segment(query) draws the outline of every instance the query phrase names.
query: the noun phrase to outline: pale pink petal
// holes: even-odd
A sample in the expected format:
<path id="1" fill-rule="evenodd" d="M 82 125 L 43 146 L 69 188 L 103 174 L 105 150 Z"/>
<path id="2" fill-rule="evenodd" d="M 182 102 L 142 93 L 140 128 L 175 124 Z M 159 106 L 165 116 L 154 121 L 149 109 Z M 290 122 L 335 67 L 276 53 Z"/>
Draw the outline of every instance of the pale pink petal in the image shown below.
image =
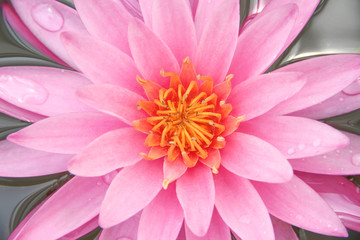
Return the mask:
<path id="1" fill-rule="evenodd" d="M 33 34 L 25 25 L 15 11 L 8 2 L 2 2 L 1 4 L 1 8 L 4 16 L 6 20 L 13 29 L 23 38 L 34 47 L 40 51 L 42 53 L 48 57 L 56 62 L 66 66 L 68 65 L 65 63 L 53 53 L 36 38 Z"/>
<path id="2" fill-rule="evenodd" d="M 278 240 L 298 240 L 298 238 L 291 225 L 280 220 L 273 216 L 270 216 L 271 218 L 275 234 L 275 239 Z"/>
<path id="3" fill-rule="evenodd" d="M 61 36 L 64 45 L 69 54 L 78 66 L 84 73 L 85 75 L 95 83 L 108 83 L 121 86 L 138 92 L 142 90 L 140 85 L 136 81 L 136 77 L 139 73 L 133 60 L 127 55 L 111 45 L 96 39 L 85 36 L 82 36 L 76 33 L 70 32 L 64 32 Z"/>
<path id="4" fill-rule="evenodd" d="M 228 73 L 234 74 L 234 78 L 233 82 L 236 84 L 250 77 L 258 75 L 264 72 L 278 57 L 295 22 L 297 16 L 298 10 L 297 6 L 294 4 L 289 4 L 279 8 L 278 8 L 268 13 L 255 21 L 241 33 L 237 43 L 235 54 Z"/>
<path id="5" fill-rule="evenodd" d="M 214 12 L 211 18 L 207 23 L 204 28 L 199 44 L 196 57 L 195 66 L 197 73 L 202 75 L 211 76 L 215 83 L 218 83 L 224 80 L 229 68 L 235 50 L 240 18 L 239 13 L 239 0 L 227 0 L 222 3 Z"/>
<path id="6" fill-rule="evenodd" d="M 141 11 L 143 15 L 144 21 L 148 28 L 151 29 L 152 27 L 152 11 L 153 1 L 155 0 L 139 0 L 139 3 Z"/>
<path id="7" fill-rule="evenodd" d="M 239 236 L 244 239 L 259 239 L 266 240 L 274 239 L 274 235 L 270 218 L 266 208 L 259 195 L 248 180 L 235 175 L 221 168 L 219 174 L 215 175 L 214 178 L 216 191 L 215 206 L 224 222 Z"/>
<path id="8" fill-rule="evenodd" d="M 344 134 L 328 125 L 311 119 L 289 116 L 265 116 L 241 123 L 238 130 L 245 133 L 254 135 L 268 142 L 274 146 L 288 159 L 307 157 L 313 156 L 325 153 L 344 147 L 349 144 L 349 139 Z M 312 168 L 310 164 L 308 168 Z"/>
<path id="9" fill-rule="evenodd" d="M 302 72 L 307 79 L 305 86 L 296 94 L 288 100 L 280 104 L 270 112 L 276 114 L 286 114 L 312 106 L 325 100 L 339 92 L 355 80 L 360 76 L 360 55 L 344 54 L 339 55 L 336 55 L 317 57 L 291 64 L 277 70 L 275 72 Z"/>
<path id="10" fill-rule="evenodd" d="M 150 204 L 145 207 L 142 213 L 140 223 L 139 225 L 138 240 L 146 240 L 150 239 L 163 240 L 176 240 L 182 225 L 184 217 L 184 214 L 179 202 L 177 199 L 175 189 L 175 185 L 171 185 L 167 190 L 162 190 L 153 200 Z"/>
<path id="11" fill-rule="evenodd" d="M 125 221 L 119 224 L 109 228 L 103 229 L 100 235 L 99 240 L 108 240 L 113 239 L 128 240 L 126 239 L 136 240 L 137 238 L 138 233 L 138 229 L 141 213 L 138 213 L 133 216 Z"/>
<path id="12" fill-rule="evenodd" d="M 21 108 L 43 115 L 51 116 L 63 113 L 72 112 L 90 111 L 92 109 L 80 102 L 75 95 L 75 91 L 80 87 L 90 84 L 90 81 L 82 75 L 76 72 L 62 69 L 46 67 L 33 67 L 28 66 L 24 67 L 4 67 L 0 68 L 0 98 Z"/>
<path id="13" fill-rule="evenodd" d="M 78 239 L 85 235 L 93 230 L 98 227 L 98 216 L 95 217 L 86 223 L 76 229 L 75 230 L 60 238 L 58 239 L 61 240 L 69 240 Z"/>
<path id="14" fill-rule="evenodd" d="M 101 178 L 87 178 L 75 177 L 63 186 L 51 197 L 45 202 L 20 231 L 17 235 L 18 239 L 56 239 L 76 229 L 95 217 L 97 216 L 100 210 L 100 205 L 103 199 L 108 186 L 108 185 L 103 182 Z"/>
<path id="15" fill-rule="evenodd" d="M 259 193 L 266 206 L 271 214 L 280 219 L 291 224 L 304 229 L 318 233 L 328 235 L 346 237 L 347 233 L 346 229 L 342 224 L 340 220 L 335 213 L 321 197 L 312 189 L 301 180 L 294 175 L 292 179 L 285 183 L 274 184 L 258 182 L 253 182 L 253 184 Z"/>
<path id="16" fill-rule="evenodd" d="M 164 77 L 160 74 L 161 69 L 167 72 L 172 72 L 179 73 L 180 68 L 178 63 L 175 57 L 167 45 L 160 39 L 147 27 L 139 20 L 135 19 L 129 23 L 129 39 L 130 49 L 136 65 L 142 75 L 145 79 L 150 80 L 159 84 L 164 87 L 167 87 L 169 84 L 168 79 Z"/>
<path id="17" fill-rule="evenodd" d="M 189 240 L 221 240 L 219 239 L 226 240 L 230 240 L 231 238 L 230 230 L 229 228 L 224 222 L 216 209 L 214 209 L 213 214 L 208 232 L 203 237 L 199 237 L 193 234 L 190 229 L 186 226 L 185 228 L 186 234 L 186 239 Z"/>
<path id="18" fill-rule="evenodd" d="M 158 0 L 154 0 L 153 5 L 152 27 L 154 32 L 167 44 L 172 51 L 178 62 L 181 63 L 187 56 L 192 61 L 195 57 L 196 46 L 197 42 L 195 28 L 192 17 L 189 7 L 184 0 L 176 0 L 168 1 Z"/>
<path id="19" fill-rule="evenodd" d="M 184 175 L 176 181 L 176 190 L 179 201 L 184 211 L 185 220 L 188 226 L 194 234 L 201 237 L 205 235 L 208 230 L 210 224 L 214 206 L 215 196 L 215 191 L 213 179 L 211 169 L 205 166 L 200 164 L 193 168 L 188 169 Z"/>
<path id="20" fill-rule="evenodd" d="M 263 140 L 254 136 L 238 132 L 237 132 L 226 138 L 226 147 L 221 152 L 221 164 L 228 170 L 240 176 L 254 180 L 260 181 L 271 182 L 275 183 L 288 181 L 293 176 L 292 168 L 284 156 L 273 146 Z"/>
<path id="21" fill-rule="evenodd" d="M 132 166 L 124 168 L 115 178 L 111 184 L 103 202 L 101 207 L 100 218 L 99 222 L 101 227 L 107 228 L 126 220 L 142 209 L 153 200 L 156 195 L 158 194 L 162 187 L 162 161 L 154 160 L 156 161 L 150 161 L 144 160 Z"/>
<path id="22" fill-rule="evenodd" d="M 69 162 L 68 167 L 69 171 L 75 175 L 84 176 L 100 176 L 110 172 L 113 170 L 134 164 L 143 158 L 140 154 L 141 152 L 145 152 L 149 149 L 143 144 L 145 141 L 146 135 L 131 128 L 127 128 L 127 127 L 107 132 L 96 139 L 82 150 Z"/>
<path id="23" fill-rule="evenodd" d="M 50 153 L 29 149 L 12 143 L 8 141 L 0 141 L 0 175 L 3 177 L 31 177 L 36 176 L 47 175 L 67 171 L 67 165 L 68 161 L 72 158 L 72 155 L 58 154 Z"/>
<path id="24" fill-rule="evenodd" d="M 8 140 L 20 145 L 42 151 L 58 153 L 71 154 L 76 153 L 94 140 L 94 139 L 107 132 L 119 128 L 124 127 L 125 124 L 116 118 L 101 113 L 93 112 L 84 112 L 82 113 L 75 113 L 59 115 L 42 120 L 19 131 L 8 136 Z"/>
<path id="25" fill-rule="evenodd" d="M 76 67 L 71 58 L 67 54 L 61 42 L 60 37 L 61 33 L 65 31 L 72 31 L 84 35 L 88 34 L 76 11 L 72 8 L 64 4 L 54 0 L 12 0 L 11 3 L 22 20 L 30 30 L 47 48 L 72 67 Z"/>
<path id="26" fill-rule="evenodd" d="M 143 97 L 133 92 L 122 87 L 108 84 L 100 84 L 96 85 L 90 85 L 80 89 L 77 92 L 78 97 L 86 104 L 95 108 L 100 111 L 114 116 L 119 118 L 126 123 L 130 125 L 134 120 L 146 118 L 148 115 L 143 111 L 137 109 L 137 102 L 141 100 L 145 100 Z"/>
<path id="27" fill-rule="evenodd" d="M 31 122 L 36 122 L 45 118 L 45 116 L 32 112 L 16 106 L 1 99 L 0 100 L 0 112 L 10 116 L 24 121 Z"/>
<path id="28" fill-rule="evenodd" d="M 75 0 L 74 3 L 77 11 L 82 21 L 92 36 L 96 38 L 107 42 L 118 48 L 127 54 L 131 54 L 130 53 L 127 36 L 128 24 L 132 18 L 132 17 L 129 13 L 119 1 L 109 0 L 103 0 L 99 1 L 95 0 Z"/>
<path id="29" fill-rule="evenodd" d="M 168 158 L 165 157 L 163 165 L 163 176 L 164 174 L 163 186 L 166 187 L 167 185 L 180 177 L 186 172 L 187 168 L 187 167 L 181 157 L 176 158 L 175 160 L 171 162 L 166 159 Z"/>
<path id="30" fill-rule="evenodd" d="M 284 73 L 280 74 L 276 73 L 270 73 L 251 78 L 234 87 L 227 101 L 228 103 L 232 104 L 233 108 L 231 114 L 234 116 L 245 116 L 245 121 L 246 121 L 263 114 L 268 111 L 281 102 L 288 99 L 299 91 L 304 85 L 306 81 L 300 74 L 294 73 Z"/>

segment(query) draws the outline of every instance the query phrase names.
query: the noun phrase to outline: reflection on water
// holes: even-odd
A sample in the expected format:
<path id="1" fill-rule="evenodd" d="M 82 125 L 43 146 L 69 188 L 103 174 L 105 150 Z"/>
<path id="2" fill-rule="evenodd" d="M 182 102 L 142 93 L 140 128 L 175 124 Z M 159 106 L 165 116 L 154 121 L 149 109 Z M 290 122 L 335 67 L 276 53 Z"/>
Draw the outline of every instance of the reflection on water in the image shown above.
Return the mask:
<path id="1" fill-rule="evenodd" d="M 281 58 L 272 68 L 278 67 L 300 59 L 326 54 L 345 53 L 360 53 L 360 0 L 326 0 L 321 2 L 321 5 L 316 13 L 301 35 Z M 27 213 L 42 200 L 62 184 L 69 178 L 69 174 L 56 174 L 56 175 L 32 178 L 0 178 L 0 239 L 6 239 L 9 234 Z M 59 67 L 59 65 L 49 60 L 25 42 L 7 26 L 1 18 L 0 25 L 0 66 L 29 65 L 41 65 Z M 331 125 L 344 130 L 360 134 L 360 110 L 341 116 L 326 120 Z M 6 135 L 27 125 L 27 123 L 1 115 L 0 116 L 0 139 L 4 139 Z M 258 6 L 258 0 L 240 0 L 241 4 L 241 12 L 242 16 L 241 21 L 244 21 L 246 14 Z M 301 239 L 338 239 L 336 238 L 319 236 L 302 230 L 297 230 Z M 351 232 L 350 239 L 359 239 L 360 237 L 357 233 Z M 96 232 L 84 238 L 85 239 L 95 239 Z M 71 0 L 61 0 L 66 4 L 73 6 Z M 351 179 L 360 184 L 360 179 L 356 176 Z"/>

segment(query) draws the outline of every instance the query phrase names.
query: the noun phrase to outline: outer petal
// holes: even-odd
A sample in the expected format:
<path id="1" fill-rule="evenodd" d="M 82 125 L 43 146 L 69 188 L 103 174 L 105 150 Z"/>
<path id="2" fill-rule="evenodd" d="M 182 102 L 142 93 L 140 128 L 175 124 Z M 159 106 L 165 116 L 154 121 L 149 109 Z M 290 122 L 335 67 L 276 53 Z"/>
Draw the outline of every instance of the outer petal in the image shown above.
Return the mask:
<path id="1" fill-rule="evenodd" d="M 141 90 L 140 84 L 136 83 L 136 77 L 139 73 L 133 60 L 128 56 L 114 47 L 104 42 L 74 33 L 66 32 L 61 35 L 62 41 L 69 54 L 81 70 L 95 83 L 108 83 L 121 86 L 136 91 Z"/>
<path id="2" fill-rule="evenodd" d="M 101 135 L 111 130 L 123 127 L 125 125 L 119 120 L 110 116 L 95 112 L 85 112 L 81 113 L 75 113 L 60 115 L 53 117 L 47 118 L 8 136 L 8 140 L 15 143 L 26 147 L 49 152 L 71 154 L 76 153 L 96 138 Z"/>
<path id="3" fill-rule="evenodd" d="M 187 56 L 191 60 L 195 58 L 195 54 L 197 42 L 194 23 L 193 22 L 192 15 L 189 7 L 184 0 L 162 1 L 164 0 L 154 0 L 153 7 L 153 11 L 152 24 L 153 30 L 169 47 L 171 49 L 177 60 L 180 64 Z"/>
<path id="4" fill-rule="evenodd" d="M 239 1 L 235 0 L 227 0 L 222 3 L 214 13 L 210 20 L 205 27 L 200 40 L 199 41 L 199 46 L 197 52 L 195 66 L 197 73 L 204 75 L 211 76 L 215 83 L 223 81 L 229 68 L 235 49 L 240 19 L 239 12 Z"/>
<path id="5" fill-rule="evenodd" d="M 0 112 L 12 117 L 17 118 L 17 119 L 29 122 L 35 122 L 41 120 L 45 118 L 45 116 L 29 111 L 26 110 L 22 108 L 20 108 L 1 99 L 0 100 Z"/>
<path id="6" fill-rule="evenodd" d="M 144 160 L 132 166 L 124 168 L 115 178 L 111 184 L 101 207 L 100 218 L 99 222 L 102 227 L 107 228 L 125 220 L 132 216 L 151 202 L 161 189 L 162 185 L 162 161 L 148 161 Z"/>
<path id="7" fill-rule="evenodd" d="M 250 134 L 254 135 L 270 143 L 274 146 L 288 159 L 298 158 L 318 155 L 324 153 L 332 151 L 336 149 L 341 148 L 349 144 L 349 139 L 339 131 L 323 123 L 313 120 L 304 118 L 288 116 L 264 116 L 253 120 L 241 123 L 238 130 Z"/>
<path id="8" fill-rule="evenodd" d="M 195 167 L 187 170 L 183 176 L 177 180 L 176 185 L 176 190 L 178 198 L 183 209 L 184 210 L 185 220 L 188 226 L 194 234 L 201 237 L 205 235 L 208 230 L 211 220 L 211 216 L 212 216 L 215 198 L 215 193 L 214 184 L 210 168 L 203 165 L 199 165 Z"/>
<path id="9" fill-rule="evenodd" d="M 183 211 L 178 200 L 176 199 L 175 185 L 171 185 L 167 190 L 162 190 L 153 200 L 149 205 L 145 207 L 142 213 L 140 222 L 139 226 L 138 239 L 141 240 L 155 239 L 158 240 L 176 240 L 182 225 L 184 216 Z"/>
<path id="10" fill-rule="evenodd" d="M 221 155 L 222 159 L 221 164 L 228 170 L 240 176 L 255 180 L 269 182 L 284 182 L 290 180 L 293 173 L 290 165 L 284 156 L 274 147 L 268 143 L 254 136 L 237 132 L 234 133 L 226 139 L 227 142 L 225 150 L 221 150 Z"/>
<path id="11" fill-rule="evenodd" d="M 79 17 L 76 11 L 70 7 L 54 0 L 12 0 L 11 2 L 17 12 L 25 24 L 36 37 L 47 47 L 60 58 L 73 67 L 75 67 L 74 63 L 67 54 L 62 44 L 61 45 L 60 34 L 64 31 L 71 31 L 86 35 L 88 34 Z"/>
<path id="12" fill-rule="evenodd" d="M 120 1 L 106 0 L 99 1 L 95 0 L 76 0 L 74 1 L 76 9 L 88 31 L 96 38 L 100 39 L 109 43 L 120 49 L 122 51 L 128 54 L 130 53 L 127 36 L 128 24 L 132 18 L 129 12 L 123 6 Z"/>
<path id="13" fill-rule="evenodd" d="M 139 0 L 140 8 L 144 18 L 144 21 L 148 28 L 151 29 L 152 27 L 152 11 L 153 1 L 155 0 Z"/>
<path id="14" fill-rule="evenodd" d="M 60 238 L 58 239 L 61 240 L 69 240 L 76 239 L 80 238 L 91 231 L 98 227 L 98 218 L 97 216 L 92 219 L 78 228 L 71 232 Z"/>
<path id="15" fill-rule="evenodd" d="M 338 55 L 326 56 L 313 58 L 295 63 L 276 70 L 276 72 L 287 72 L 291 71 L 302 72 L 307 79 L 307 82 L 301 91 L 300 91 L 290 99 L 284 102 L 272 110 L 272 113 L 281 114 L 285 114 L 300 110 L 314 105 L 319 103 L 336 94 L 347 86 L 360 76 L 360 55 L 344 54 Z"/>
<path id="16" fill-rule="evenodd" d="M 229 72 L 235 76 L 234 82 L 238 83 L 250 77 L 255 76 L 264 72 L 280 54 L 281 51 L 291 30 L 294 25 L 298 10 L 296 4 L 289 4 L 274 10 L 268 13 L 254 22 L 241 33 L 237 43 L 236 49 L 233 60 L 230 67 Z"/>
<path id="17" fill-rule="evenodd" d="M 274 239 L 274 235 L 270 218 L 266 208 L 260 197 L 248 180 L 232 174 L 221 168 L 219 174 L 214 177 L 215 182 L 216 194 L 215 206 L 224 222 L 238 235 L 243 239 L 261 239 L 265 240 L 270 239 Z"/>
<path id="18" fill-rule="evenodd" d="M 56 239 L 76 229 L 96 216 L 99 212 L 101 203 L 108 187 L 108 185 L 103 182 L 101 178 L 85 178 L 75 177 L 58 190 L 50 199 L 45 202 L 26 224 L 19 233 L 17 237 L 20 239 Z M 44 226 L 48 230 L 44 232 Z M 65 204 L 67 208 L 63 208 Z"/>
<path id="19" fill-rule="evenodd" d="M 45 175 L 63 172 L 67 170 L 67 162 L 71 159 L 72 155 L 58 154 L 44 152 L 25 148 L 7 141 L 0 141 L 0 175 L 3 177 L 28 177 Z"/>
<path id="20" fill-rule="evenodd" d="M 172 72 L 179 73 L 180 68 L 178 63 L 175 57 L 167 45 L 162 41 L 139 20 L 135 19 L 129 23 L 129 41 L 131 53 L 140 72 L 144 78 L 156 82 L 164 87 L 169 85 L 167 78 L 161 76 L 160 72 L 162 69 L 168 72 Z"/>
<path id="21" fill-rule="evenodd" d="M 232 91 L 227 101 L 232 104 L 233 109 L 231 114 L 234 116 L 241 116 L 245 115 L 245 119 L 246 121 L 265 113 L 281 102 L 291 97 L 303 87 L 306 80 L 296 73 L 285 73 L 281 74 L 275 73 L 270 73 L 263 75 L 254 77 L 236 86 Z"/>
<path id="22" fill-rule="evenodd" d="M 120 118 L 121 120 L 130 125 L 132 121 L 149 117 L 144 111 L 139 111 L 137 108 L 137 102 L 141 100 L 145 100 L 143 97 L 129 90 L 125 89 L 121 87 L 108 84 L 102 84 L 100 85 L 90 85 L 80 89 L 77 91 L 77 95 L 79 96 L 82 101 L 98 110 Z"/>
<path id="23" fill-rule="evenodd" d="M 174 160 L 174 161 L 171 162 L 167 160 L 167 158 L 164 159 L 163 166 L 163 173 L 164 177 L 163 186 L 165 189 L 168 185 L 168 184 L 174 181 L 180 177 L 186 172 L 187 168 L 187 167 L 181 157 L 179 157 Z"/>
<path id="24" fill-rule="evenodd" d="M 87 146 L 68 163 L 69 171 L 76 175 L 85 176 L 100 176 L 110 172 L 116 169 L 134 164 L 142 159 L 140 153 L 145 151 L 148 149 L 144 144 L 146 136 L 132 128 L 123 128 L 111 131 L 110 131 L 99 137 Z"/>
<path id="25" fill-rule="evenodd" d="M 138 232 L 138 228 L 141 214 L 139 213 L 119 224 L 109 228 L 103 229 L 99 238 L 99 240 L 120 239 L 125 238 L 125 240 L 128 239 L 137 239 Z"/>
<path id="26" fill-rule="evenodd" d="M 347 231 L 339 219 L 333 211 L 315 191 L 294 175 L 292 179 L 285 183 L 276 184 L 253 182 L 253 184 L 259 193 L 270 213 L 276 217 L 291 224 L 307 230 L 322 234 L 345 237 L 347 235 Z"/>
<path id="27" fill-rule="evenodd" d="M 291 225 L 284 222 L 280 220 L 275 217 L 271 216 L 271 218 L 275 234 L 275 239 L 278 240 L 298 240 L 298 238 Z"/>
<path id="28" fill-rule="evenodd" d="M 76 97 L 75 93 L 76 89 L 85 85 L 90 84 L 90 81 L 80 74 L 76 72 L 62 69 L 46 67 L 2 67 L 0 70 L 0 97 L 4 100 L 21 108 L 40 114 L 50 116 L 68 112 L 78 112 L 90 110 L 90 108 L 80 102 Z"/>

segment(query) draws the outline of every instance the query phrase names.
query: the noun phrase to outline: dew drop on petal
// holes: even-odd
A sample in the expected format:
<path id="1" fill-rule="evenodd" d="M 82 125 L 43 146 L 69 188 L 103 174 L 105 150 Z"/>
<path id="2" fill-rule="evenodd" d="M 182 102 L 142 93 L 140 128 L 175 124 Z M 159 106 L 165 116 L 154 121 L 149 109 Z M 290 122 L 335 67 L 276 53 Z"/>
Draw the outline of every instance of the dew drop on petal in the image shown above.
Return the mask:
<path id="1" fill-rule="evenodd" d="M 21 104 L 25 104 L 38 105 L 43 104 L 47 100 L 48 96 L 48 92 L 44 87 L 37 83 L 31 80 L 17 77 L 9 75 L 0 75 L 0 96 L 6 100 L 15 101 Z"/>
<path id="2" fill-rule="evenodd" d="M 314 139 L 313 146 L 316 147 L 320 146 L 321 142 L 321 140 L 320 139 L 316 139 L 315 141 Z"/>
<path id="3" fill-rule="evenodd" d="M 107 184 L 108 184 L 109 186 L 112 181 L 116 176 L 118 172 L 119 171 L 114 170 L 116 171 L 113 171 L 107 174 L 102 177 L 103 181 Z"/>
<path id="4" fill-rule="evenodd" d="M 344 101 L 344 98 L 340 97 L 339 100 L 340 102 Z"/>
<path id="5" fill-rule="evenodd" d="M 304 150 L 305 146 L 305 145 L 301 143 L 301 144 L 298 145 L 298 149 L 300 150 Z"/>
<path id="6" fill-rule="evenodd" d="M 59 31 L 63 26 L 64 22 L 64 19 L 62 15 L 55 7 L 50 4 L 44 3 L 40 4 L 39 4 L 32 9 L 32 17 L 37 24 L 44 29 L 53 32 Z"/>
<path id="7" fill-rule="evenodd" d="M 117 240 L 132 240 L 132 238 L 124 237 L 120 237 L 120 238 L 115 239 Z"/>
<path id="8" fill-rule="evenodd" d="M 323 155 L 323 159 L 326 159 L 327 157 L 327 155 Z"/>
<path id="9" fill-rule="evenodd" d="M 352 156 L 352 160 L 351 160 L 354 165 L 356 166 L 360 166 L 360 154 L 355 154 Z"/>
<path id="10" fill-rule="evenodd" d="M 295 149 L 293 148 L 289 148 L 287 152 L 289 155 L 294 154 L 295 153 Z"/>

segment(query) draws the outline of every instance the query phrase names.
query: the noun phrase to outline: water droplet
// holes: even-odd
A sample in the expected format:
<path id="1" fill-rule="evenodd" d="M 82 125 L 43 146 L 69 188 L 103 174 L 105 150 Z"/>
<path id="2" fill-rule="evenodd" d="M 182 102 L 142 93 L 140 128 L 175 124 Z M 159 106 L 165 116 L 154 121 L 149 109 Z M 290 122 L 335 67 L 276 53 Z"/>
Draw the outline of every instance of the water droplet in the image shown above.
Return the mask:
<path id="1" fill-rule="evenodd" d="M 353 150 L 349 150 L 349 153 L 352 154 L 353 152 Z"/>
<path id="2" fill-rule="evenodd" d="M 343 102 L 341 101 L 344 101 L 344 98 L 340 97 L 339 100 L 339 101 Z"/>
<path id="3" fill-rule="evenodd" d="M 290 155 L 295 153 L 295 149 L 293 148 L 289 148 L 291 149 L 288 149 L 287 153 Z"/>
<path id="4" fill-rule="evenodd" d="M 305 145 L 301 143 L 301 144 L 298 145 L 298 148 L 299 150 L 303 150 L 305 147 Z"/>
<path id="5" fill-rule="evenodd" d="M 110 184 L 117 174 L 119 172 L 115 170 L 116 171 L 113 171 L 107 174 L 102 177 L 103 181 L 107 184 L 110 185 Z"/>
<path id="6" fill-rule="evenodd" d="M 327 157 L 327 155 L 323 155 L 323 158 L 326 159 Z"/>
<path id="7" fill-rule="evenodd" d="M 115 240 L 132 240 L 132 238 L 126 237 L 120 237 Z"/>
<path id="8" fill-rule="evenodd" d="M 301 220 L 302 220 L 303 216 L 302 218 L 302 215 L 296 215 L 296 219 Z"/>
<path id="9" fill-rule="evenodd" d="M 98 187 L 99 186 L 102 184 L 99 180 L 97 183 Z"/>
<path id="10" fill-rule="evenodd" d="M 334 151 L 339 154 L 340 152 L 340 150 L 338 149 Z"/>
<path id="11" fill-rule="evenodd" d="M 321 140 L 320 139 L 316 139 L 315 141 L 314 139 L 313 146 L 316 147 L 320 146 L 321 142 Z"/>
<path id="12" fill-rule="evenodd" d="M 53 32 L 59 31 L 63 26 L 64 22 L 64 19 L 62 15 L 53 5 L 45 3 L 41 3 L 43 4 L 39 4 L 32 9 L 32 17 L 37 24 L 46 30 Z"/>
<path id="13" fill-rule="evenodd" d="M 356 166 L 360 166 L 360 154 L 354 154 L 352 157 L 352 163 Z"/>
<path id="14" fill-rule="evenodd" d="M 26 104 L 39 105 L 45 102 L 48 97 L 48 91 L 44 87 L 37 83 L 31 80 L 13 76 L 7 75 L 0 75 L 0 94 L 5 100 L 14 101 L 14 100 L 22 104 Z"/>

